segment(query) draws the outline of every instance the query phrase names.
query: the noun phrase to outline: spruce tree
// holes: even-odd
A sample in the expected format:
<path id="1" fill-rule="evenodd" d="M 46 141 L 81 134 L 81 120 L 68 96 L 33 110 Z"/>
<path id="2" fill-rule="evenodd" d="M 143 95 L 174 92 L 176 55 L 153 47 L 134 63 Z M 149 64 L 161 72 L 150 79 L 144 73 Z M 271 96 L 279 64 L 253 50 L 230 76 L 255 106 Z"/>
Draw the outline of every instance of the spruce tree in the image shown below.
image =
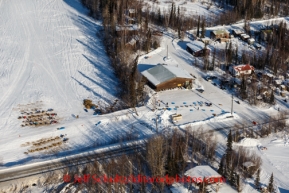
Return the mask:
<path id="1" fill-rule="evenodd" d="M 246 99 L 247 98 L 246 87 L 245 77 L 243 75 L 242 79 L 240 91 L 241 92 L 240 95 L 241 93 L 241 98 L 244 99 Z"/>
<path id="2" fill-rule="evenodd" d="M 218 173 L 223 176 L 224 176 L 224 157 L 225 159 L 224 155 L 221 159 L 219 166 Z"/>
<path id="3" fill-rule="evenodd" d="M 267 189 L 269 193 L 273 193 L 274 191 L 274 181 L 273 172 L 271 175 Z"/>
<path id="4" fill-rule="evenodd" d="M 172 3 L 170 15 L 169 20 L 169 25 L 171 25 L 172 27 L 173 23 L 173 17 L 174 7 L 174 3 Z"/>
<path id="5" fill-rule="evenodd" d="M 274 104 L 275 103 L 275 99 L 273 91 L 271 91 L 271 93 L 269 101 L 270 104 Z"/>
<path id="6" fill-rule="evenodd" d="M 230 171 L 229 175 L 229 179 L 232 186 L 236 186 L 236 175 L 235 168 L 234 164 L 232 164 L 230 170 L 228 171 Z"/>
<path id="7" fill-rule="evenodd" d="M 242 192 L 241 182 L 240 175 L 237 175 L 236 180 L 236 188 L 238 192 L 238 193 Z"/>
<path id="8" fill-rule="evenodd" d="M 215 63 L 216 53 L 216 49 L 214 48 L 212 60 L 212 68 L 213 72 L 215 68 Z"/>
<path id="9" fill-rule="evenodd" d="M 202 20 L 202 26 L 201 24 L 202 29 L 201 34 L 201 38 L 204 38 L 205 36 L 205 19 Z"/>
<path id="10" fill-rule="evenodd" d="M 255 182 L 255 186 L 258 190 L 260 187 L 260 169 L 258 169 L 257 172 Z"/>
<path id="11" fill-rule="evenodd" d="M 162 24 L 162 18 L 160 8 L 158 10 L 158 20 L 159 24 Z"/>
<path id="12" fill-rule="evenodd" d="M 232 136 L 231 129 L 228 135 L 227 142 L 226 157 L 226 164 L 227 172 L 231 164 L 232 148 Z"/>
<path id="13" fill-rule="evenodd" d="M 198 18 L 197 31 L 197 37 L 199 37 L 200 23 L 200 15 Z"/>
<path id="14" fill-rule="evenodd" d="M 236 47 L 235 54 L 235 65 L 237 65 L 238 61 L 238 47 Z"/>

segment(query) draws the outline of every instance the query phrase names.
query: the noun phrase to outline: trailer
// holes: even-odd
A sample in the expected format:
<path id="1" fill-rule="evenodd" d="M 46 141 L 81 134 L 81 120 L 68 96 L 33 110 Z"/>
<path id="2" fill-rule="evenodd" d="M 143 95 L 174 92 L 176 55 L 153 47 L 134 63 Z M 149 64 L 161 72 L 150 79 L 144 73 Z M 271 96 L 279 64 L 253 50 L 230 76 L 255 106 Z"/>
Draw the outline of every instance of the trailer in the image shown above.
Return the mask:
<path id="1" fill-rule="evenodd" d="M 180 114 L 173 114 L 175 115 L 171 115 L 172 121 L 175 122 L 176 122 L 182 119 L 182 115 Z"/>

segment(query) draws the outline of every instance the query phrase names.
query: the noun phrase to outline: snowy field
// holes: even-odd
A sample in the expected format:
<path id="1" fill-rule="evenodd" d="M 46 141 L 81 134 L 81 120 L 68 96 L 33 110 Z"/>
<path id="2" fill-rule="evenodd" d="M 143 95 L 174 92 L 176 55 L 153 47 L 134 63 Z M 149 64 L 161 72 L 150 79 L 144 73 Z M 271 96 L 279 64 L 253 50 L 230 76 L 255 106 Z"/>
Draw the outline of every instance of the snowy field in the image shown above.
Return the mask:
<path id="1" fill-rule="evenodd" d="M 77 0 L 63 1 L 42 1 L 30 0 L 26 1 L 6 0 L 0 0 L 0 24 L 0 100 L 0 133 L 0 155 L 5 167 L 16 161 L 27 159 L 23 153 L 27 148 L 20 148 L 21 143 L 30 142 L 45 137 L 57 136 L 56 127 L 62 126 L 75 120 L 72 115 L 79 115 L 80 119 L 88 114 L 83 109 L 82 101 L 86 98 L 92 99 L 95 103 L 110 104 L 115 98 L 114 88 L 117 84 L 101 41 L 95 35 L 97 31 L 101 29 L 101 25 L 88 17 L 87 12 Z M 43 127 L 21 127 L 21 120 L 17 119 L 21 110 L 32 108 L 46 110 L 52 107 L 59 118 L 60 124 Z M 77 124 L 73 124 L 72 129 L 76 136 L 82 131 Z M 80 140 L 80 144 L 85 144 L 87 140 Z"/>
<path id="2" fill-rule="evenodd" d="M 269 138 L 255 139 L 246 138 L 239 142 L 234 144 L 236 146 L 242 146 L 251 150 L 252 151 L 257 153 L 262 159 L 262 164 L 261 168 L 260 181 L 262 185 L 267 186 L 271 175 L 273 172 L 274 176 L 275 183 L 278 188 L 277 192 L 284 193 L 289 193 L 289 184 L 288 180 L 289 176 L 289 166 L 288 162 L 289 158 L 289 145 L 288 134 L 284 133 L 279 133 L 277 134 L 272 134 Z M 254 181 L 248 178 L 244 191 L 247 192 L 255 191 L 254 188 Z M 261 147 L 267 147 L 265 149 Z"/>

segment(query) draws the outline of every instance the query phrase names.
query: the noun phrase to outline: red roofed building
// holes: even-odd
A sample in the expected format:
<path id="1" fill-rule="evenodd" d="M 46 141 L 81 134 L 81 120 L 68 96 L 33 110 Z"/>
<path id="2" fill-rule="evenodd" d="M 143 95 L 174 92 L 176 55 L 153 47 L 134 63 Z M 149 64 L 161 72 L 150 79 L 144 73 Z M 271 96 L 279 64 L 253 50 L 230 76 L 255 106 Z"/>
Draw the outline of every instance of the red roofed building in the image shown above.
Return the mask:
<path id="1" fill-rule="evenodd" d="M 249 75 L 253 73 L 254 71 L 254 67 L 248 64 L 245 65 L 231 66 L 230 66 L 229 70 L 232 75 L 236 76 L 245 75 Z"/>

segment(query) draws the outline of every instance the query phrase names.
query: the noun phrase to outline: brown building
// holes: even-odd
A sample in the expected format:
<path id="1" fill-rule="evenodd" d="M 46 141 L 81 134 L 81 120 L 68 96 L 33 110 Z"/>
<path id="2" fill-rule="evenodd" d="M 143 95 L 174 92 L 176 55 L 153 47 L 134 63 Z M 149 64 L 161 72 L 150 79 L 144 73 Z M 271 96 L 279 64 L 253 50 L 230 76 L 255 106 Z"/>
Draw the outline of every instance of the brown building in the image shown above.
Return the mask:
<path id="1" fill-rule="evenodd" d="M 169 66 L 160 64 L 153 67 L 151 68 L 142 72 L 142 75 L 146 77 L 148 81 L 149 86 L 156 90 L 157 91 L 175 88 L 178 87 L 192 88 L 192 82 L 194 79 L 188 72 L 183 69 L 179 68 L 175 66 Z"/>
<path id="2" fill-rule="evenodd" d="M 227 30 L 217 30 L 213 31 L 210 33 L 211 37 L 211 39 L 215 40 L 223 38 L 230 38 L 230 32 Z"/>
<path id="3" fill-rule="evenodd" d="M 129 9 L 127 10 L 126 11 L 126 15 L 132 18 L 136 17 L 136 10 L 134 9 Z"/>
<path id="4" fill-rule="evenodd" d="M 204 55 L 209 55 L 210 53 L 210 49 L 206 48 L 205 49 L 205 44 L 203 42 L 199 41 L 192 41 L 192 42 L 187 44 L 186 50 L 194 56 L 197 57 L 206 56 Z"/>

